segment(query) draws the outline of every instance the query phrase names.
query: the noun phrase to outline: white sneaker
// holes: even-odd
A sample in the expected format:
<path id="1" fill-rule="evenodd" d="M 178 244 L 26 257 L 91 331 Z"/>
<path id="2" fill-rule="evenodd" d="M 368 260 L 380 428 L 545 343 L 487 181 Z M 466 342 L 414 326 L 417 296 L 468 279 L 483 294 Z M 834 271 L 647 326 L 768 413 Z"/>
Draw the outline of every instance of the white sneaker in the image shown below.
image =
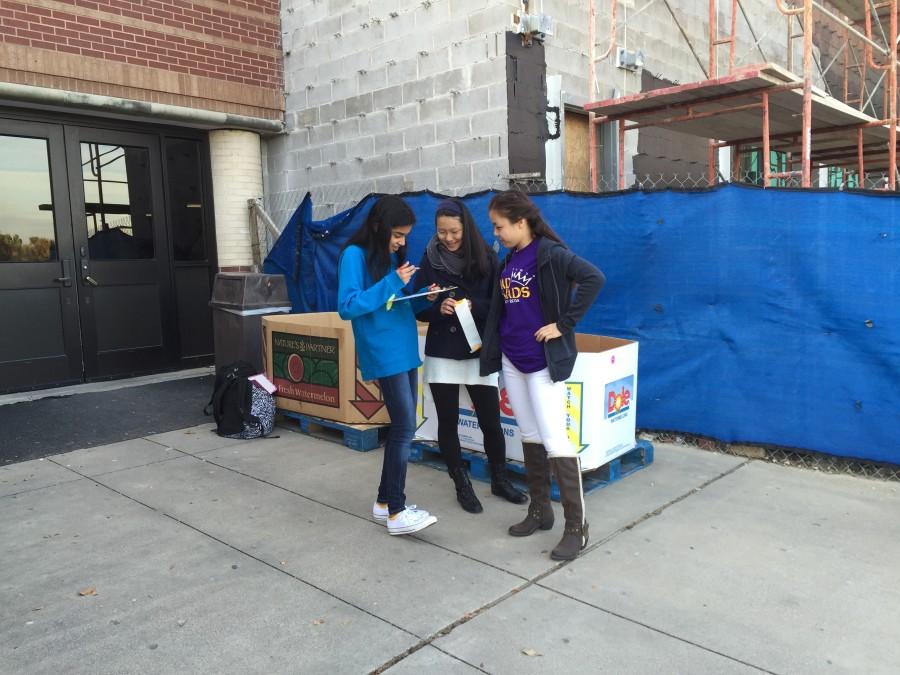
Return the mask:
<path id="1" fill-rule="evenodd" d="M 389 510 L 387 505 L 382 505 L 377 502 L 373 504 L 372 512 L 372 516 L 374 520 L 381 522 L 386 522 L 389 516 Z M 416 510 L 416 504 L 407 504 L 406 508 L 410 510 Z"/>
<path id="2" fill-rule="evenodd" d="M 437 522 L 437 518 L 426 511 L 422 510 L 412 510 L 408 508 L 387 520 L 387 527 L 390 535 L 400 535 L 413 533 L 424 529 Z"/>

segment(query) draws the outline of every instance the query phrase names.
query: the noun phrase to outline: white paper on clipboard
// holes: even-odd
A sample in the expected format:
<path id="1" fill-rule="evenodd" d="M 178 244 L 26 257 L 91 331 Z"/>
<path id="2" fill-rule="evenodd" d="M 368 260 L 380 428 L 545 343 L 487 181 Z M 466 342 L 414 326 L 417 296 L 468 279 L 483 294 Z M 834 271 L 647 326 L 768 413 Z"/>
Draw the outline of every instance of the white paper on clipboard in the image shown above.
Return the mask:
<path id="1" fill-rule="evenodd" d="M 477 352 L 481 349 L 482 343 L 481 338 L 474 320 L 468 301 L 464 299 L 456 302 L 456 314 L 469 345 L 471 353 Z"/>

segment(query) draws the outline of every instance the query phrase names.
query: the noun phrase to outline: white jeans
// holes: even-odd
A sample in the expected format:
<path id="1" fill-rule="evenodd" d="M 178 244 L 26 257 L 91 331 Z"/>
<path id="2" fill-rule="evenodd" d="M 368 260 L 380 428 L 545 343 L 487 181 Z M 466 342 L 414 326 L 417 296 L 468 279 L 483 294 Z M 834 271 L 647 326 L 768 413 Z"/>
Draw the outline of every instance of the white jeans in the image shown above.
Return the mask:
<path id="1" fill-rule="evenodd" d="M 566 382 L 552 382 L 547 368 L 538 372 L 526 374 L 521 372 L 511 363 L 507 357 L 503 355 L 502 368 L 505 388 L 522 437 L 522 441 L 528 443 L 543 443 L 549 457 L 575 457 L 578 453 L 568 440 L 566 422 Z"/>

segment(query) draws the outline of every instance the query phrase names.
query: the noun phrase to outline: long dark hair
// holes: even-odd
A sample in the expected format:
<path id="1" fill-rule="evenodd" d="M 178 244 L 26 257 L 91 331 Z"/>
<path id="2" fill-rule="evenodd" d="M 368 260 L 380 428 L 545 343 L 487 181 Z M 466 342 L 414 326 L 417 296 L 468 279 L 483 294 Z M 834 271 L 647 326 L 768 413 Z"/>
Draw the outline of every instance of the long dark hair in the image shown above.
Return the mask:
<path id="1" fill-rule="evenodd" d="M 534 237 L 544 237 L 563 244 L 562 240 L 544 220 L 539 209 L 525 193 L 514 190 L 509 190 L 498 193 L 494 196 L 489 204 L 488 210 L 499 214 L 514 223 L 522 219 L 526 220 Z"/>
<path id="2" fill-rule="evenodd" d="M 369 211 L 364 222 L 345 244 L 344 249 L 355 244 L 366 252 L 367 269 L 374 283 L 390 273 L 391 265 L 390 241 L 393 228 L 414 225 L 416 221 L 413 211 L 401 198 L 393 195 L 384 195 L 378 199 Z M 402 264 L 406 259 L 406 245 L 397 250 L 398 261 Z"/>
<path id="3" fill-rule="evenodd" d="M 435 226 L 439 217 L 447 216 L 459 219 L 462 224 L 463 235 L 462 242 L 462 255 L 464 262 L 464 277 L 472 279 L 488 277 L 492 272 L 490 260 L 491 251 L 480 232 L 469 210 L 461 200 L 454 198 L 443 201 L 439 204 L 435 214 Z"/>

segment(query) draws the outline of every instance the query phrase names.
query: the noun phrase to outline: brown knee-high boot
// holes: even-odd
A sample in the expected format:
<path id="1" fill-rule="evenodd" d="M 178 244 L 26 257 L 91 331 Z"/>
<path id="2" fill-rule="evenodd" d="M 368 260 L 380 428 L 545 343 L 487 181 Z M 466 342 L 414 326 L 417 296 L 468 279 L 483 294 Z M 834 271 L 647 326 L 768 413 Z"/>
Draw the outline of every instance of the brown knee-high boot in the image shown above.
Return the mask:
<path id="1" fill-rule="evenodd" d="M 589 536 L 588 525 L 585 519 L 584 499 L 581 475 L 580 462 L 579 457 L 561 457 L 549 459 L 558 484 L 565 517 L 565 528 L 562 538 L 557 546 L 551 551 L 551 558 L 555 560 L 572 560 L 586 547 Z"/>
<path id="2" fill-rule="evenodd" d="M 523 448 L 526 470 L 526 476 L 530 498 L 528 512 L 524 520 L 512 526 L 507 530 L 511 536 L 529 536 L 539 529 L 548 530 L 552 528 L 554 519 L 550 498 L 550 470 L 546 450 L 542 444 L 528 443 L 523 443 Z"/>

